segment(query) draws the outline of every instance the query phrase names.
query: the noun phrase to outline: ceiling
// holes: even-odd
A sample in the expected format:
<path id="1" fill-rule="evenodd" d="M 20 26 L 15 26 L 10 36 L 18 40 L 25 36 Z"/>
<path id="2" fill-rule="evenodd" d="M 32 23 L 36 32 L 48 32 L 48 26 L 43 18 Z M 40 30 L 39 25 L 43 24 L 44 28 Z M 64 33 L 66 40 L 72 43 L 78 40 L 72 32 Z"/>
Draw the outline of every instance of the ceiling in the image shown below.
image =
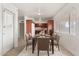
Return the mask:
<path id="1" fill-rule="evenodd" d="M 41 16 L 40 14 L 40 16 L 44 18 L 45 17 L 51 17 L 55 15 L 65 4 L 66 3 L 15 3 L 14 5 L 18 8 L 19 12 L 19 16 L 25 16 L 34 17 L 38 17 L 39 9 L 40 11 Z"/>

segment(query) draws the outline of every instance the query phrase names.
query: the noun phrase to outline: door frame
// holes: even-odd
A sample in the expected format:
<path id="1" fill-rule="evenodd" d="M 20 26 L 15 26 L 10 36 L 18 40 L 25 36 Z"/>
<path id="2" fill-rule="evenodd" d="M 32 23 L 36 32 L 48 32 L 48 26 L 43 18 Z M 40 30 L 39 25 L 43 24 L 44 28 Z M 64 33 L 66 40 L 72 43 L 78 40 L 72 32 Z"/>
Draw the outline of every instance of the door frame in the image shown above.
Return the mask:
<path id="1" fill-rule="evenodd" d="M 6 11 L 12 14 L 13 14 L 13 49 L 14 47 L 14 41 L 15 43 L 14 38 L 14 27 L 15 15 L 13 12 L 6 8 L 3 8 L 2 11 L 2 53 L 3 51 L 3 17 L 4 17 L 3 13 Z M 3 52 L 2 55 L 4 54 Z"/>

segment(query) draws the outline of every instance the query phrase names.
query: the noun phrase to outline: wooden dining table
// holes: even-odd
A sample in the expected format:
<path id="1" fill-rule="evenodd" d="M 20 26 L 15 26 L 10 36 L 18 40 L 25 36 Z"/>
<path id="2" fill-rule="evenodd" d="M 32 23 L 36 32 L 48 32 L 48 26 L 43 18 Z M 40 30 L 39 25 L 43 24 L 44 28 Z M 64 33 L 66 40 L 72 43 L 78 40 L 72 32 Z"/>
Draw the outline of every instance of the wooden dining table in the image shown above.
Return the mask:
<path id="1" fill-rule="evenodd" d="M 40 36 L 36 36 L 32 37 L 32 52 L 33 54 L 37 43 L 37 38 Z M 54 54 L 54 38 L 48 35 L 44 37 L 50 37 L 52 49 L 52 54 Z M 42 37 L 41 36 L 41 38 L 42 38 Z"/>

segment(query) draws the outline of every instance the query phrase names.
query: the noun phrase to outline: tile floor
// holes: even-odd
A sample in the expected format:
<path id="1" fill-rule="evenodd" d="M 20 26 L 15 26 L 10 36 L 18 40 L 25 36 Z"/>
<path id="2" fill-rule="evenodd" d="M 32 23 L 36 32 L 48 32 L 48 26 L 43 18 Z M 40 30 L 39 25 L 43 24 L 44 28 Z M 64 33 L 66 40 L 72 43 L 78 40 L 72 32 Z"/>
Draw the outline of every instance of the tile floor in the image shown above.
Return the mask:
<path id="1" fill-rule="evenodd" d="M 19 41 L 19 46 L 18 47 L 13 49 L 9 51 L 5 54 L 2 56 L 37 56 L 37 46 L 35 49 L 34 55 L 32 52 L 32 46 L 28 46 L 27 50 L 26 52 L 26 48 L 24 48 L 25 46 L 25 41 L 23 39 Z M 60 51 L 58 51 L 58 50 L 55 46 L 54 49 L 54 54 L 52 54 L 51 50 L 49 53 L 50 56 L 72 56 L 71 52 L 70 54 L 69 52 L 70 51 L 68 51 L 62 47 L 60 45 Z M 40 51 L 39 56 L 47 56 L 47 51 Z"/>
<path id="2" fill-rule="evenodd" d="M 25 45 L 25 40 L 23 39 L 19 39 L 18 42 L 18 47 L 12 49 L 8 51 L 8 52 L 3 55 L 4 56 L 16 56 L 24 49 Z"/>
<path id="3" fill-rule="evenodd" d="M 34 53 L 32 53 L 32 47 L 30 45 L 27 50 L 27 52 L 25 47 L 18 56 L 37 56 L 37 50 L 36 48 Z M 67 56 L 60 51 L 62 50 L 58 51 L 58 50 L 55 46 L 54 49 L 54 54 L 52 54 L 51 50 L 49 53 L 50 56 Z M 39 54 L 39 56 L 47 56 L 47 51 L 40 51 Z"/>

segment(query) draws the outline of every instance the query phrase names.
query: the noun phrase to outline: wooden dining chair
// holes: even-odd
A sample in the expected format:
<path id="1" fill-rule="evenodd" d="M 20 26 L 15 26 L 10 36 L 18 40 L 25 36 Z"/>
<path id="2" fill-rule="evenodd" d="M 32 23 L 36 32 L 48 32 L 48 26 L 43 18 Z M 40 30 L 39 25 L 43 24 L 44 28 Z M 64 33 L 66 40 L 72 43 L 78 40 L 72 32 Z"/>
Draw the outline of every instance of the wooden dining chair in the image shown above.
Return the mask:
<path id="1" fill-rule="evenodd" d="M 24 37 L 26 44 L 26 49 L 27 51 L 27 47 L 30 45 L 32 45 L 32 38 L 29 34 L 25 34 L 25 39 Z"/>
<path id="2" fill-rule="evenodd" d="M 45 51 L 47 51 L 48 57 L 49 55 L 49 38 L 37 38 L 37 43 L 38 55 L 39 57 L 39 52 L 40 50 Z"/>
<path id="3" fill-rule="evenodd" d="M 57 50 L 61 50 L 59 48 L 59 44 L 60 36 L 57 34 L 55 34 L 54 37 L 54 45 L 59 49 Z"/>

